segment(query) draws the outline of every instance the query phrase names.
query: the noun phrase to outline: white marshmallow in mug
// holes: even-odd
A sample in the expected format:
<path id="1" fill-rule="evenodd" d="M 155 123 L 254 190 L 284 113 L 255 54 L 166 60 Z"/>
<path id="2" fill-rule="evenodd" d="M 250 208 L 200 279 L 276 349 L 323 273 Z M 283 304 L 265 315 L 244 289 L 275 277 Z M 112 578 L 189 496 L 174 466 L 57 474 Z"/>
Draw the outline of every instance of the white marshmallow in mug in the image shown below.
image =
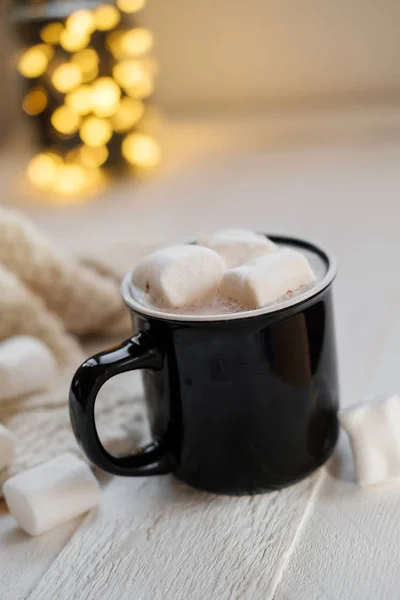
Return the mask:
<path id="1" fill-rule="evenodd" d="M 53 383 L 57 372 L 57 365 L 54 357 L 49 348 L 41 341 L 31 336 L 24 335 L 20 335 L 8 339 L 0 344 L 0 401 L 22 396 L 31 393 L 44 390 L 49 389 Z"/>
<path id="2" fill-rule="evenodd" d="M 3 489 L 6 502 L 12 515 L 23 530 L 32 535 L 39 535 L 59 525 L 88 511 L 99 503 L 100 495 L 100 487 L 89 466 L 83 461 L 71 453 L 64 453 L 47 462 L 13 476 L 5 482 Z"/>
<path id="3" fill-rule="evenodd" d="M 222 256 L 228 268 L 233 268 L 241 265 L 256 257 L 278 250 L 278 246 L 265 236 L 250 230 L 242 229 L 228 229 L 218 231 L 200 240 L 198 243 L 215 251 Z"/>
<path id="4" fill-rule="evenodd" d="M 203 298 L 216 289 L 220 282 L 226 267 L 222 258 L 214 251 L 198 245 L 181 245 L 164 248 L 151 254 L 138 264 L 133 273 L 132 280 L 137 287 L 147 293 L 155 301 L 165 306 L 177 308 L 190 305 Z"/>
<path id="5" fill-rule="evenodd" d="M 7 428 L 0 424 L 0 470 L 10 465 L 14 457 L 15 453 L 15 449 L 16 443 L 15 439 L 13 435 Z"/>
<path id="6" fill-rule="evenodd" d="M 283 249 L 255 259 L 242 266 L 227 271 L 223 277 L 220 288 L 220 294 L 224 297 L 231 299 L 248 309 L 257 309 L 276 301 L 285 295 L 313 282 L 315 277 L 307 258 L 299 252 L 288 248 Z"/>

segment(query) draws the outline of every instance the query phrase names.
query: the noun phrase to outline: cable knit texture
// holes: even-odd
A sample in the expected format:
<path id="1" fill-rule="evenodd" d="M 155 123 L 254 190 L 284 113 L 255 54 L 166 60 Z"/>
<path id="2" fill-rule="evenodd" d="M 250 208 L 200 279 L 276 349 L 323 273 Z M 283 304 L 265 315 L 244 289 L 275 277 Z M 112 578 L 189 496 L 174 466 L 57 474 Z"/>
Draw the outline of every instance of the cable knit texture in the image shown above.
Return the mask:
<path id="1" fill-rule="evenodd" d="M 11 271 L 34 293 L 43 298 L 49 310 L 59 316 L 68 331 L 78 334 L 100 333 L 108 321 L 114 318 L 121 312 L 122 304 L 118 287 L 114 281 L 79 263 L 71 256 L 57 247 L 37 228 L 19 212 L 0 208 L 0 263 L 7 269 Z"/>
<path id="2" fill-rule="evenodd" d="M 9 477 L 67 450 L 81 455 L 71 429 L 68 411 L 68 394 L 70 381 L 75 370 L 84 358 L 129 335 L 131 326 L 128 312 L 121 301 L 119 287 L 123 263 L 128 268 L 154 247 L 142 246 L 129 242 L 110 249 L 102 249 L 84 260 L 79 260 L 61 249 L 20 212 L 0 207 L 0 341 L 17 334 L 29 334 L 42 340 L 53 352 L 59 364 L 59 375 L 55 386 L 48 392 L 11 400 L 0 405 L 0 421 L 15 434 L 17 441 L 16 458 L 10 467 L 0 472 L 0 496 L 2 483 Z M 120 452 L 134 449 L 148 437 L 148 428 L 141 396 L 141 385 L 137 373 L 128 373 L 110 380 L 100 392 L 96 407 L 96 421 L 100 437 L 110 451 Z M 77 338 L 84 335 L 85 342 Z"/>

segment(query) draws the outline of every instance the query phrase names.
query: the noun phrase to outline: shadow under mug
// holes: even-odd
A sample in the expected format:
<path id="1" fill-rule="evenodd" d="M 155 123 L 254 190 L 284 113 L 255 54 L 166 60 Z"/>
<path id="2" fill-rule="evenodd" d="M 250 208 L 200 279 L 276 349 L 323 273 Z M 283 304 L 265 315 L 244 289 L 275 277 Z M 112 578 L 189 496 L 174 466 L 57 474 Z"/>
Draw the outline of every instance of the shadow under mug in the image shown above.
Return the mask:
<path id="1" fill-rule="evenodd" d="M 307 476 L 330 456 L 337 439 L 338 380 L 332 300 L 332 285 L 336 272 L 335 262 L 322 249 L 306 241 L 280 236 L 269 236 L 277 243 L 292 247 L 306 253 L 319 268 L 320 276 L 314 287 L 277 305 L 246 313 L 230 314 L 224 317 L 168 314 L 142 306 L 132 297 L 130 273 L 122 284 L 123 299 L 130 309 L 138 334 L 119 345 L 88 359 L 76 372 L 70 388 L 70 415 L 75 436 L 89 459 L 102 470 L 116 475 L 139 476 L 172 473 L 195 488 L 223 494 L 253 494 L 282 488 Z M 102 446 L 97 433 L 94 416 L 94 407 L 98 390 L 110 378 L 121 372 L 142 369 L 145 397 L 154 441 L 126 456 L 113 456 Z"/>

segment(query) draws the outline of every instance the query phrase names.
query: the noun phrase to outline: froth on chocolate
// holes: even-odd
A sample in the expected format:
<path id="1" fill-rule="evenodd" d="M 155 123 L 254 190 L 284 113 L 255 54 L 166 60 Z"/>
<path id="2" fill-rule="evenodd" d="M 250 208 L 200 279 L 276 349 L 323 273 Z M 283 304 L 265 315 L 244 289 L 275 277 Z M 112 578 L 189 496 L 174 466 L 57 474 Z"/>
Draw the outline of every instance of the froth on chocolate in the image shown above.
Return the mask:
<path id="1" fill-rule="evenodd" d="M 252 312 L 252 309 L 239 304 L 232 299 L 222 297 L 217 294 L 198 302 L 185 307 L 175 308 L 166 307 L 156 298 L 151 298 L 147 293 L 132 285 L 133 295 L 137 302 L 146 308 L 156 310 L 168 314 L 197 315 L 223 316 L 227 314 L 233 314 L 243 312 Z M 296 297 L 302 294 L 313 287 L 314 283 L 304 286 L 293 292 L 290 290 L 271 305 L 278 305 L 281 301 Z"/>

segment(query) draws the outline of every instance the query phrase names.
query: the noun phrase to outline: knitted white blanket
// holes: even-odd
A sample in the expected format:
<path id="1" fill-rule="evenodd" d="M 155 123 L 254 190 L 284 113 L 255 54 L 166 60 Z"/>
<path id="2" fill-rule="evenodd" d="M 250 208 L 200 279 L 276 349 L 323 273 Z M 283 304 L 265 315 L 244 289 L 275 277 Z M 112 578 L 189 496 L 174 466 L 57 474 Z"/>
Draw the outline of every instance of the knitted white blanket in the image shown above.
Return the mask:
<path id="1" fill-rule="evenodd" d="M 68 392 L 72 375 L 84 358 L 131 334 L 129 315 L 120 298 L 119 283 L 123 272 L 132 266 L 142 254 L 151 249 L 130 243 L 101 250 L 94 257 L 78 260 L 60 249 L 19 212 L 0 208 L 0 341 L 15 334 L 28 334 L 40 338 L 52 350 L 60 365 L 58 380 L 50 391 L 0 403 L 0 421 L 14 433 L 17 440 L 17 454 L 12 466 L 0 472 L 0 496 L 2 483 L 10 476 L 46 460 L 66 450 L 80 453 L 71 429 L 68 411 Z M 141 387 L 137 374 L 124 374 L 107 383 L 100 392 L 96 407 L 96 420 L 100 438 L 111 451 L 124 451 L 138 446 L 148 434 L 141 396 Z"/>

